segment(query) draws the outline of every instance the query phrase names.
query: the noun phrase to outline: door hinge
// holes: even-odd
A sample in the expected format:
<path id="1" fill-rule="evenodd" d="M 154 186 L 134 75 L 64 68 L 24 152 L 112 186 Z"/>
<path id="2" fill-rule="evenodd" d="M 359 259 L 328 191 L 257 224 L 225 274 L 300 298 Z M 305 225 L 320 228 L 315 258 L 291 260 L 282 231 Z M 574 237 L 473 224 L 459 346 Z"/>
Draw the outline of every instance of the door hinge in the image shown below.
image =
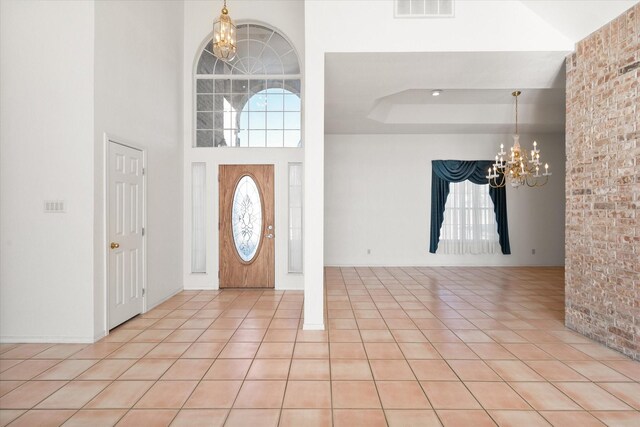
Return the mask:
<path id="1" fill-rule="evenodd" d="M 142 175 L 145 175 L 146 173 L 146 168 L 142 168 Z"/>
<path id="2" fill-rule="evenodd" d="M 146 290 L 145 288 L 142 288 L 142 296 L 145 296 Z"/>
<path id="3" fill-rule="evenodd" d="M 141 235 L 144 236 L 145 234 L 145 227 L 142 227 L 142 230 Z"/>

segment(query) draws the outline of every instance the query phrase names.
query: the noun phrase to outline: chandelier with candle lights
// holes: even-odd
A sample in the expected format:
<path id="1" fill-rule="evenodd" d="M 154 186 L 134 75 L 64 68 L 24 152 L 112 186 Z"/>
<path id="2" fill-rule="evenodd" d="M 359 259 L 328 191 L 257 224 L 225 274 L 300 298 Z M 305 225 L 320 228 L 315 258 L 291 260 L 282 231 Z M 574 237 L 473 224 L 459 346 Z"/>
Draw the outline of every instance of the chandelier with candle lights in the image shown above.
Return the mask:
<path id="1" fill-rule="evenodd" d="M 236 54 L 237 47 L 236 44 L 236 27 L 228 13 L 228 10 L 226 6 L 226 0 L 224 0 L 224 4 L 219 17 L 217 21 L 214 22 L 213 29 L 213 52 L 216 57 L 223 61 L 227 62 L 233 60 Z"/>
<path id="2" fill-rule="evenodd" d="M 539 187 L 545 185 L 551 175 L 548 163 L 544 165 L 544 172 L 540 174 L 540 150 L 535 140 L 533 143 L 533 149 L 528 157 L 526 151 L 521 149 L 519 141 L 518 126 L 518 97 L 522 91 L 515 91 L 511 94 L 515 99 L 515 133 L 513 136 L 514 143 L 510 150 L 510 155 L 505 158 L 507 154 L 504 150 L 504 144 L 500 144 L 500 151 L 495 157 L 495 163 L 489 168 L 487 178 L 490 186 L 494 188 L 504 187 L 508 181 L 515 188 L 526 185 L 530 187 Z"/>

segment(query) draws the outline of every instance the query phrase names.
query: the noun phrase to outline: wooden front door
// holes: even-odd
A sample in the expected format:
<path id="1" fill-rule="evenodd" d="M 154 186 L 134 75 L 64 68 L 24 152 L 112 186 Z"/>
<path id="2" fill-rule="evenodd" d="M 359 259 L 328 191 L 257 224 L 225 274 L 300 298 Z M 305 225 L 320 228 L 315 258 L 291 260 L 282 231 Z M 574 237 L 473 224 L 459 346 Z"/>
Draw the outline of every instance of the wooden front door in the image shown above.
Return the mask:
<path id="1" fill-rule="evenodd" d="M 219 165 L 219 276 L 220 288 L 274 288 L 275 276 L 275 266 L 274 243 L 275 238 L 274 219 L 274 174 L 273 165 Z"/>

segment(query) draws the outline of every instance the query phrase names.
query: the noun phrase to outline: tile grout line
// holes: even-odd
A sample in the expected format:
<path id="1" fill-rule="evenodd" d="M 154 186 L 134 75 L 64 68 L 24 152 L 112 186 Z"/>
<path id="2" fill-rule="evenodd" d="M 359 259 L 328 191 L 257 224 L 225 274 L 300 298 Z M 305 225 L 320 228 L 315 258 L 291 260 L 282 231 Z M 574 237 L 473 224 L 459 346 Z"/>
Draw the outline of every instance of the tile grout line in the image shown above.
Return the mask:
<path id="1" fill-rule="evenodd" d="M 526 286 L 534 282 L 531 277 L 525 277 L 524 284 L 516 285 L 515 290 L 511 288 L 513 296 L 505 300 L 507 304 L 515 305 L 515 310 L 507 313 L 513 313 L 514 318 L 508 320 L 513 325 L 502 325 L 510 332 L 522 337 L 526 344 L 549 356 L 539 359 L 522 358 L 514 355 L 514 359 L 504 359 L 522 363 L 525 367 L 545 379 L 541 381 L 528 380 L 524 381 L 509 381 L 499 374 L 492 366 L 488 365 L 489 369 L 500 377 L 501 381 L 496 381 L 506 385 L 517 396 L 530 405 L 524 395 L 520 393 L 512 386 L 514 382 L 550 384 L 553 388 L 573 402 L 587 414 L 598 414 L 601 410 L 588 410 L 558 388 L 560 383 L 592 384 L 608 396 L 627 405 L 626 401 L 605 389 L 600 384 L 608 383 L 637 384 L 639 383 L 628 375 L 628 370 L 620 371 L 606 363 L 618 361 L 628 361 L 624 358 L 599 359 L 584 350 L 589 350 L 589 346 L 582 349 L 574 346 L 578 344 L 596 345 L 589 341 L 574 339 L 571 331 L 558 327 L 553 320 L 558 313 L 555 309 L 545 310 L 545 316 L 535 316 L 531 311 L 549 304 L 554 304 L 553 298 L 545 299 L 536 297 Z M 425 268 L 383 268 L 383 277 L 377 269 L 366 268 L 353 269 L 353 275 L 357 276 L 359 283 L 346 284 L 343 270 L 340 270 L 341 283 L 339 289 L 327 283 L 326 272 L 324 289 L 326 302 L 325 309 L 325 317 L 329 326 L 328 312 L 331 305 L 328 300 L 331 289 L 335 290 L 342 289 L 349 303 L 350 311 L 368 362 L 369 371 L 372 371 L 369 353 L 366 348 L 366 343 L 388 342 L 385 340 L 381 341 L 375 336 L 372 341 L 365 342 L 355 314 L 357 310 L 368 310 L 368 308 L 355 309 L 348 289 L 353 286 L 360 288 L 357 292 L 366 292 L 367 297 L 372 303 L 396 346 L 400 349 L 405 361 L 407 361 L 406 349 L 404 350 L 400 347 L 401 343 L 389 327 L 388 320 L 396 317 L 383 317 L 380 306 L 374 301 L 388 298 L 392 298 L 399 305 L 402 312 L 417 329 L 410 329 L 418 331 L 426 338 L 428 344 L 434 344 L 415 323 L 415 319 L 406 311 L 411 309 L 412 300 L 419 303 L 428 311 L 431 311 L 425 304 L 424 296 L 429 294 L 435 297 L 435 301 L 448 307 L 444 310 L 450 310 L 458 315 L 457 319 L 463 319 L 473 325 L 473 329 L 486 334 L 490 329 L 482 328 L 476 321 L 481 322 L 482 318 L 467 317 L 473 315 L 473 312 L 464 312 L 464 310 L 477 310 L 500 324 L 506 317 L 493 317 L 505 306 L 501 305 L 492 307 L 500 289 L 514 285 L 507 281 L 508 274 L 500 274 L 493 270 L 488 270 L 487 275 L 497 278 L 491 282 L 489 292 L 478 292 L 478 287 L 473 285 L 470 271 L 484 271 L 480 269 L 461 270 L 445 269 L 428 279 L 429 282 L 440 280 L 448 273 L 440 273 L 452 271 L 454 275 L 439 285 L 445 293 L 435 293 L 431 285 L 423 282 L 430 276 L 423 271 L 429 271 Z M 204 301 L 204 305 L 197 309 L 180 325 L 172 329 L 170 333 L 160 341 L 155 342 L 143 356 L 122 358 L 108 357 L 121 350 L 124 345 L 136 343 L 149 343 L 145 341 L 132 341 L 146 331 L 152 330 L 152 326 L 171 315 L 171 311 L 180 310 L 182 306 L 200 297 L 205 291 L 201 291 L 195 294 L 189 294 L 188 298 L 181 300 L 179 305 L 175 306 L 160 318 L 148 318 L 156 320 L 144 326 L 138 325 L 134 327 L 122 329 L 122 331 L 137 331 L 133 335 L 129 336 L 125 333 L 121 341 L 104 341 L 104 343 L 116 344 L 120 345 L 95 359 L 72 359 L 73 355 L 84 350 L 81 348 L 61 359 L 39 359 L 35 357 L 56 345 L 51 345 L 14 365 L 10 369 L 28 360 L 54 360 L 58 362 L 21 383 L 17 388 L 33 381 L 56 381 L 55 379 L 47 380 L 37 380 L 37 377 L 48 372 L 65 361 L 78 360 L 95 360 L 96 362 L 70 379 L 60 380 L 65 383 L 54 392 L 49 394 L 33 406 L 30 410 L 36 410 L 36 406 L 69 384 L 76 381 L 86 381 L 77 379 L 102 361 L 121 361 L 132 360 L 133 364 L 116 376 L 107 380 L 108 384 L 105 389 L 116 382 L 138 381 L 134 379 L 128 380 L 121 378 L 140 361 L 150 359 L 145 356 L 161 343 L 169 343 L 170 336 L 182 330 L 202 329 L 201 333 L 194 339 L 184 342 L 188 347 L 177 357 L 170 357 L 174 361 L 151 383 L 156 384 L 160 381 L 173 381 L 161 379 L 179 360 L 187 359 L 181 356 L 195 344 L 205 331 L 210 330 L 210 326 L 224 315 L 225 311 L 233 309 L 233 305 L 242 298 L 246 291 L 235 293 L 233 299 L 221 301 L 219 297 L 223 295 L 220 291 L 209 300 Z M 566 363 L 570 362 L 584 360 L 580 354 L 584 354 L 585 361 L 596 362 L 619 375 L 626 380 L 598 380 L 590 374 L 586 381 L 551 381 L 537 372 L 528 362 L 537 361 L 557 362 L 578 375 L 583 375 Z M 208 328 L 181 328 L 185 323 L 193 319 L 199 318 L 198 314 L 209 303 L 216 300 L 223 302 L 225 308 L 213 318 Z M 220 353 L 232 342 L 234 336 L 242 329 L 249 331 L 254 328 L 241 328 L 242 322 L 248 320 L 251 312 L 264 296 L 264 291 L 256 296 L 250 308 L 241 310 L 246 310 L 241 322 L 233 329 L 232 335 L 224 341 L 224 345 L 213 360 L 219 360 Z M 300 324 L 303 313 L 302 309 L 297 319 L 296 335 L 293 342 L 293 352 L 289 358 L 290 362 L 285 383 L 285 388 L 278 421 L 281 423 L 284 409 L 284 402 L 293 363 L 296 347 L 303 341 L 298 341 L 300 334 Z M 256 352 L 251 359 L 248 372 L 254 365 L 257 354 L 265 340 L 267 334 L 276 317 L 278 309 L 286 298 L 287 293 L 283 292 L 279 295 L 278 304 L 260 341 Z M 327 327 L 327 347 L 329 351 L 329 377 L 332 418 L 334 418 L 333 413 L 334 398 L 332 385 L 333 381 L 331 363 L 331 333 L 332 329 Z M 475 398 L 466 385 L 467 382 L 471 383 L 477 381 L 462 381 L 460 376 L 453 368 L 450 361 L 458 359 L 446 359 L 434 346 L 434 349 L 452 370 L 458 381 L 463 383 L 468 392 Z M 476 342 L 462 339 L 456 334 L 457 339 L 467 346 L 467 348 L 479 357 L 478 361 L 483 362 L 487 365 L 487 361 L 503 359 L 484 358 L 468 345 Z M 490 334 L 492 344 L 496 344 L 506 352 L 511 353 L 504 345 L 510 342 L 495 341 L 497 340 Z M 387 414 L 382 402 L 375 378 L 373 378 L 381 408 L 386 419 Z M 186 402 L 204 379 L 205 373 L 198 381 L 185 401 Z M 454 326 L 445 325 L 445 330 L 455 334 L 458 329 L 452 329 Z M 523 325 L 530 323 L 530 328 L 518 328 L 516 322 L 524 322 Z M 72 408 L 73 413 L 70 418 L 85 408 L 86 404 L 81 409 Z M 19 346 L 12 347 L 3 349 L 3 355 Z M 174 419 L 184 407 L 185 403 L 175 411 Z M 535 329 L 543 330 L 543 334 L 536 334 L 531 331 Z M 575 360 L 571 353 L 562 353 L 568 351 L 577 351 Z M 402 322 L 397 323 L 401 330 L 407 327 Z M 241 387 L 248 379 L 248 373 L 241 382 Z M 226 422 L 233 407 L 228 410 L 225 418 Z M 537 410 L 533 409 L 534 412 L 544 417 L 540 412 L 545 409 Z M 124 409 L 124 416 L 134 408 Z M 501 412 L 515 411 L 513 409 L 500 409 Z M 474 304 L 473 298 L 477 298 L 482 302 Z M 415 379 L 417 378 L 413 368 L 409 366 Z M 553 354 L 546 352 L 546 348 L 554 350 Z M 490 414 L 483 408 L 483 413 L 492 418 Z M 344 295 L 337 292 L 330 296 Z M 433 409 L 436 416 L 440 420 L 439 414 Z M 428 401 L 431 399 L 422 390 Z M 202 358 L 187 358 L 191 360 L 198 360 Z M 146 395 L 146 391 L 135 404 Z M 30 411 L 27 409 L 19 418 Z M 410 295 L 411 301 L 405 298 Z M 385 293 L 377 293 L 383 289 Z M 439 319 L 438 314 L 435 314 L 435 318 Z M 535 290 L 540 285 L 535 284 Z M 87 381 L 103 381 L 99 380 L 85 380 Z M 632 406 L 629 410 L 636 410 Z M 136 329 L 140 326 L 144 329 Z M 12 393 L 13 390 L 4 394 Z M 96 396 L 103 392 L 99 391 Z M 241 343 L 246 341 L 236 341 Z M 349 277 L 353 277 L 350 273 Z M 424 293 L 420 288 L 424 289 Z M 400 296 L 400 300 L 396 299 Z"/>
<path id="2" fill-rule="evenodd" d="M 170 370 L 173 365 L 179 360 L 179 356 L 171 364 L 156 380 L 151 380 L 153 383 L 145 392 L 141 394 L 139 398 L 128 408 L 125 408 L 125 412 L 121 416 L 116 424 L 123 420 L 126 416 L 134 410 L 136 410 L 135 406 L 143 399 L 146 395 L 160 380 L 164 374 Z M 139 360 L 141 360 L 155 348 L 158 346 L 156 345 L 141 357 L 135 360 L 141 361 Z M 138 362 L 136 362 L 118 377 L 118 378 L 123 375 L 130 369 Z M 171 422 L 176 418 L 180 410 L 178 410 L 172 419 Z M 185 301 L 185 303 L 191 300 L 193 297 Z M 176 308 L 176 310 L 181 308 L 178 308 L 184 304 L 182 304 Z M 111 384 L 115 383 L 115 380 L 114 380 Z M 172 409 L 170 408 L 162 408 L 165 409 Z M 136 409 L 139 410 L 146 410 L 144 409 Z M 102 393 L 98 393 L 98 395 L 100 394 Z M 96 396 L 94 398 L 98 396 L 96 394 Z M 200 293 L 196 294 L 197 295 Z M 158 322 L 153 322 L 156 323 Z M 149 329 L 144 329 L 147 330 Z"/>

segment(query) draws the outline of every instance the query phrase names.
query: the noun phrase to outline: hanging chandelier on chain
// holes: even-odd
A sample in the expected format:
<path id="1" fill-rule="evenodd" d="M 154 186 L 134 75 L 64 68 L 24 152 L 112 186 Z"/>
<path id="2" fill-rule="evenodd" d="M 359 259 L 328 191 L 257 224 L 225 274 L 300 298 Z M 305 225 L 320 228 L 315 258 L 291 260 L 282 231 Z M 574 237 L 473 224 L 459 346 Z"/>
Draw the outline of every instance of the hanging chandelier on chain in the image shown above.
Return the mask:
<path id="1" fill-rule="evenodd" d="M 213 54 L 219 59 L 226 62 L 233 60 L 236 54 L 237 47 L 236 44 L 236 27 L 228 13 L 228 10 L 226 4 L 226 0 L 224 0 L 224 4 L 219 17 L 217 21 L 214 22 L 213 29 Z"/>
<path id="2" fill-rule="evenodd" d="M 545 185 L 551 175 L 548 163 L 544 165 L 545 170 L 541 175 L 540 170 L 540 150 L 535 140 L 529 157 L 528 158 L 526 151 L 521 149 L 519 141 L 518 126 L 518 97 L 522 92 L 517 90 L 511 94 L 515 99 L 515 133 L 513 136 L 514 143 L 510 150 L 510 156 L 505 159 L 504 143 L 500 145 L 500 151 L 495 157 L 495 162 L 491 168 L 489 168 L 487 178 L 490 186 L 494 188 L 504 187 L 508 181 L 515 188 L 526 185 L 530 187 L 539 187 Z"/>

